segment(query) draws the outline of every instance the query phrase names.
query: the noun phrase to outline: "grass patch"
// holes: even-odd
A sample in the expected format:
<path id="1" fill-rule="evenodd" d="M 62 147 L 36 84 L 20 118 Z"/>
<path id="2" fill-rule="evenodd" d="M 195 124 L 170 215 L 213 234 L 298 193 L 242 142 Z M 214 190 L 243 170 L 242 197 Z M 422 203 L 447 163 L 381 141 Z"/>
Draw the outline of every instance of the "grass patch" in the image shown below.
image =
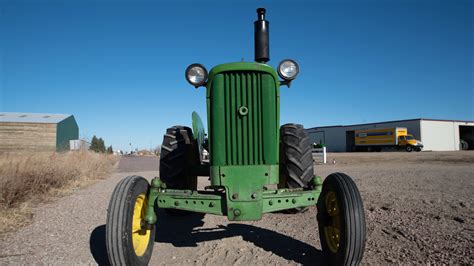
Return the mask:
<path id="1" fill-rule="evenodd" d="M 117 158 L 111 155 L 100 154 L 87 151 L 79 152 L 55 153 L 13 154 L 0 154 L 0 233 L 4 233 L 24 225 L 30 221 L 32 217 L 32 212 L 31 207 L 38 203 L 47 201 L 53 198 L 69 194 L 76 189 L 92 183 L 99 179 L 106 178 L 112 171 L 117 160 Z"/>

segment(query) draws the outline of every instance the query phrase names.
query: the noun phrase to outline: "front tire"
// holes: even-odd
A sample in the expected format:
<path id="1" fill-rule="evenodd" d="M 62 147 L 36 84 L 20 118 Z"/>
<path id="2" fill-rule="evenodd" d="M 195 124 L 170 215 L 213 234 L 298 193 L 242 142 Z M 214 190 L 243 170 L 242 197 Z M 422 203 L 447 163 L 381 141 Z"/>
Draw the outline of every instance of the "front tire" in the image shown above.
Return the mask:
<path id="1" fill-rule="evenodd" d="M 325 179 L 322 187 L 322 191 L 317 203 L 318 213 L 317 215 L 320 238 L 323 255 L 330 265 L 357 265 L 361 262 L 365 248 L 366 228 L 364 210 L 362 200 L 359 192 L 353 180 L 345 174 L 341 173 L 335 173 L 330 175 Z"/>
<path id="2" fill-rule="evenodd" d="M 406 152 L 412 152 L 413 151 L 413 147 L 409 145 L 408 146 L 407 144 L 405 148 Z"/>
<path id="3" fill-rule="evenodd" d="M 151 230 L 144 227 L 144 219 L 146 207 L 148 202 L 149 184 L 147 180 L 142 177 L 136 176 L 129 176 L 118 183 L 112 195 L 108 209 L 106 227 L 106 244 L 110 265 L 147 265 L 152 255 L 155 231 L 154 225 Z"/>

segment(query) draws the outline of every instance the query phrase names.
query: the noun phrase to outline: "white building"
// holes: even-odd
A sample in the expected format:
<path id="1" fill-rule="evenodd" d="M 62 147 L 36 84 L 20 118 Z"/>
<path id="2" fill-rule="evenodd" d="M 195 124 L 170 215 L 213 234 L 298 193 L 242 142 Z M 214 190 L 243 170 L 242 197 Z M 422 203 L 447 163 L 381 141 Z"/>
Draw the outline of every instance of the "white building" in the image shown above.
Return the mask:
<path id="1" fill-rule="evenodd" d="M 89 149 L 91 144 L 88 142 L 84 140 L 80 139 L 76 139 L 74 140 L 70 140 L 70 150 L 74 151 L 79 150 L 87 150 Z"/>
<path id="2" fill-rule="evenodd" d="M 354 130 L 381 128 L 406 127 L 409 134 L 411 134 L 417 139 L 422 141 L 424 146 L 423 150 L 440 151 L 452 151 L 461 150 L 461 139 L 468 143 L 470 150 L 474 149 L 474 121 L 442 120 L 420 118 L 418 119 L 403 120 L 341 126 L 332 126 L 316 127 L 307 129 L 312 143 L 321 143 L 325 144 L 329 152 L 337 152 L 352 151 L 354 144 Z"/>

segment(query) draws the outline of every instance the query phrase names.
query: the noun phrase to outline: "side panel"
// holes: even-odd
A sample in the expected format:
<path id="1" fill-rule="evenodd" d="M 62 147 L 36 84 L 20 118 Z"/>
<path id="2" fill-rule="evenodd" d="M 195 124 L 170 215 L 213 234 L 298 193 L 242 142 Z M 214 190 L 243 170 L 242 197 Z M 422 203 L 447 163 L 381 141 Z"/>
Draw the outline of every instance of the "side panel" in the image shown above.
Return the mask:
<path id="1" fill-rule="evenodd" d="M 382 129 L 362 130 L 355 130 L 355 145 L 360 146 L 384 145 L 396 145 L 397 128 L 390 128 L 386 129 Z"/>

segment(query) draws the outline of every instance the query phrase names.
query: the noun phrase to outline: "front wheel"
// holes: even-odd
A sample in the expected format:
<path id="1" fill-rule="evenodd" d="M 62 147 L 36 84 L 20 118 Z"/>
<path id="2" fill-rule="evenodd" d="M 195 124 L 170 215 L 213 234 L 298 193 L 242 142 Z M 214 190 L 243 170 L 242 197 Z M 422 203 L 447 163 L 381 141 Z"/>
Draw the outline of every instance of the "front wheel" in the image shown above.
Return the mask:
<path id="1" fill-rule="evenodd" d="M 345 174 L 341 173 L 335 173 L 328 176 L 325 180 L 322 187 L 322 191 L 317 204 L 318 212 L 317 217 L 321 244 L 324 257 L 330 265 L 359 265 L 362 259 L 365 246 L 366 228 L 364 210 L 362 200 L 359 192 L 353 180 Z"/>
<path id="2" fill-rule="evenodd" d="M 146 228 L 144 219 L 148 198 L 149 184 L 147 180 L 142 177 L 136 176 L 129 176 L 118 183 L 112 195 L 108 209 L 106 225 L 106 244 L 109 260 L 111 265 L 147 265 L 152 255 L 155 231 L 154 225 L 151 230 Z"/>
<path id="3" fill-rule="evenodd" d="M 409 145 L 406 145 L 405 150 L 408 152 L 412 152 L 413 151 L 413 147 Z"/>

